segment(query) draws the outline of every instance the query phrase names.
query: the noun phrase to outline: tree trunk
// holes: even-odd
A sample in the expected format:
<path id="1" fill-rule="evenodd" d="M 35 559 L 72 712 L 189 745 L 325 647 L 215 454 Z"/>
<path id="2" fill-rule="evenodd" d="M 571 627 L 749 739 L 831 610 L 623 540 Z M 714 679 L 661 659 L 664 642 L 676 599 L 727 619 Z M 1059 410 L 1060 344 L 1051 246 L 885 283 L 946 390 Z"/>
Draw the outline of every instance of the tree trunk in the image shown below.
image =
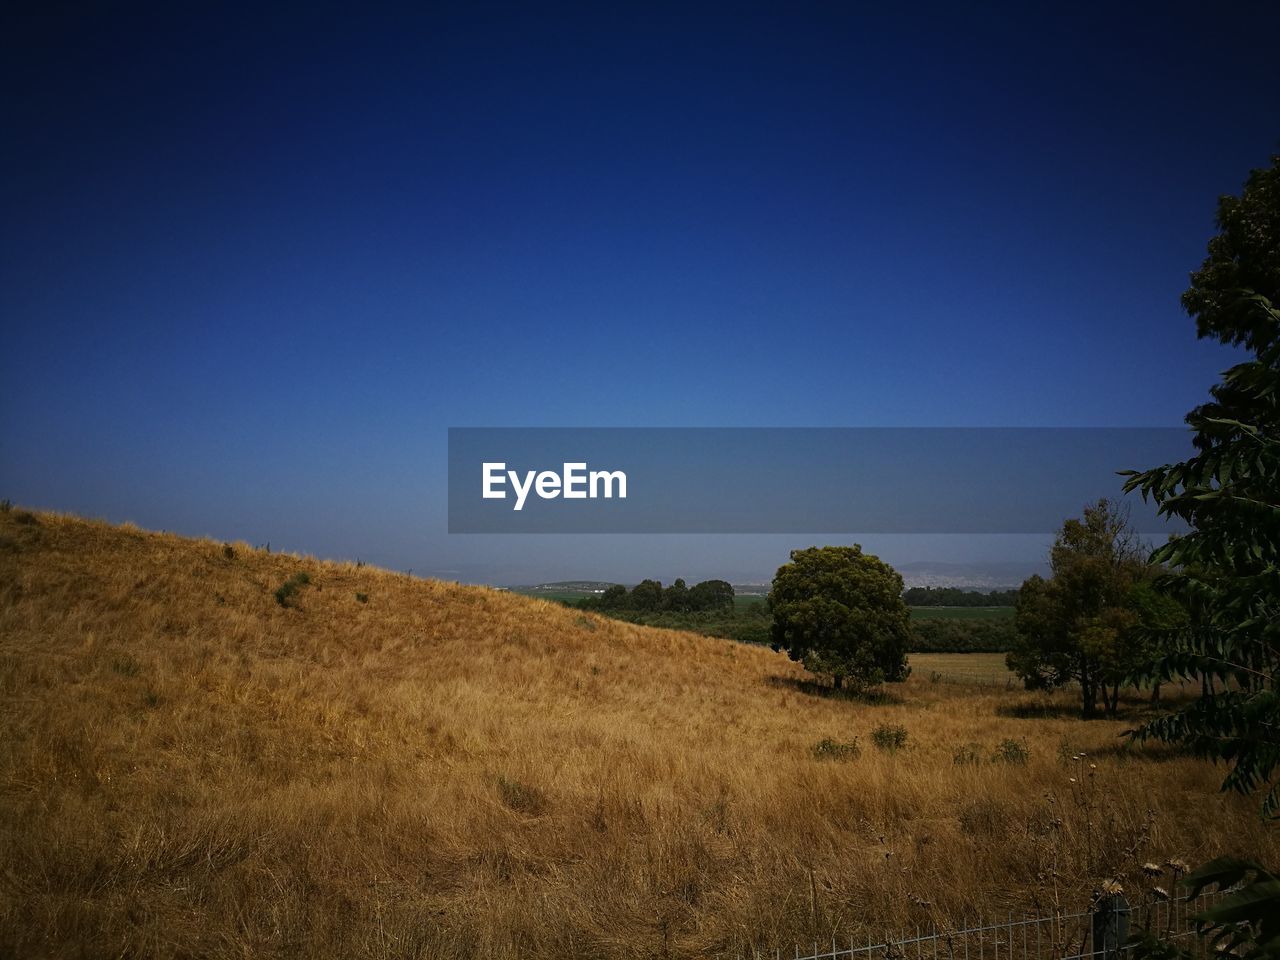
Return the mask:
<path id="1" fill-rule="evenodd" d="M 1087 663 L 1081 657 L 1080 666 L 1080 681 L 1082 697 L 1082 714 L 1084 718 L 1092 718 L 1096 712 L 1097 691 L 1094 679 L 1091 675 Z"/>
<path id="2" fill-rule="evenodd" d="M 1118 682 L 1112 686 L 1110 701 L 1108 705 L 1108 715 L 1115 718 L 1118 712 L 1118 700 L 1120 688 L 1120 684 Z"/>
<path id="3" fill-rule="evenodd" d="M 838 675 L 833 675 L 833 686 L 834 690 L 839 691 L 843 689 L 843 676 L 836 674 Z"/>

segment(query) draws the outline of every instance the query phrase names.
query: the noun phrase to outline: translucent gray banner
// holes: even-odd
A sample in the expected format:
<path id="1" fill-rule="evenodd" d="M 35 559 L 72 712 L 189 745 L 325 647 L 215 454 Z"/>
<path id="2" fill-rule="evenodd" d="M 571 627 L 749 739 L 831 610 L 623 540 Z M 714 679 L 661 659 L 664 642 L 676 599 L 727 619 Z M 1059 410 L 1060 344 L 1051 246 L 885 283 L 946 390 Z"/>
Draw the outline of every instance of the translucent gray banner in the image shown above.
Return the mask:
<path id="1" fill-rule="evenodd" d="M 1049 533 L 1100 497 L 1121 498 L 1120 469 L 1141 469 L 1186 458 L 1192 452 L 1190 431 L 1179 428 L 451 428 L 448 434 L 449 533 L 909 533 L 1000 534 Z M 1157 535 L 1170 529 L 1152 508 L 1133 496 L 1124 498 L 1138 532 Z"/>

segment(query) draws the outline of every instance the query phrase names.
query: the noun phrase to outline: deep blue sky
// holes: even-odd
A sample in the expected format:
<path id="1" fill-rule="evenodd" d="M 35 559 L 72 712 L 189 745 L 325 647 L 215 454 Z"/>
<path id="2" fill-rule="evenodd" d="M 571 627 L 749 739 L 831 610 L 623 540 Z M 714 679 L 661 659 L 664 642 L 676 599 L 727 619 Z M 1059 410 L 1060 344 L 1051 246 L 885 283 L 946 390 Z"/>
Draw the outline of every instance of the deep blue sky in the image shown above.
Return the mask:
<path id="1" fill-rule="evenodd" d="M 482 6 L 427 4 L 416 12 L 302 5 L 286 10 L 99 4 L 35 5 L 0 22 L 5 141 L 0 175 L 0 494 L 26 504 L 480 580 L 770 574 L 788 545 L 775 538 L 448 538 L 444 510 L 445 428 L 474 425 L 1169 425 L 1200 401 L 1231 353 L 1197 340 L 1177 301 L 1211 234 L 1215 201 L 1280 146 L 1280 66 L 1267 44 L 1280 30 L 1272 5 L 1129 8 L 888 8 L 888 4 Z M 1005 555 L 1012 545 L 900 540 L 880 546 L 889 560 Z"/>

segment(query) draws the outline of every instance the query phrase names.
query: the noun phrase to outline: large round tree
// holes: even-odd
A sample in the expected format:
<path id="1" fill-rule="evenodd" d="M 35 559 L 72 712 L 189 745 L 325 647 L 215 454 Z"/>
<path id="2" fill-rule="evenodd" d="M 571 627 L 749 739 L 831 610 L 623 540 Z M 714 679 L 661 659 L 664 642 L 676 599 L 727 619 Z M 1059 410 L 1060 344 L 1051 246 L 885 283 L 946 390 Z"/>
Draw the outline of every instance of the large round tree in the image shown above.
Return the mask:
<path id="1" fill-rule="evenodd" d="M 768 601 L 773 614 L 772 643 L 812 672 L 831 677 L 837 690 L 846 683 L 860 687 L 907 678 L 906 652 L 909 633 L 909 613 L 902 597 L 903 578 L 889 565 L 855 545 L 850 547 L 816 547 L 792 552 L 790 562 L 777 569 Z"/>

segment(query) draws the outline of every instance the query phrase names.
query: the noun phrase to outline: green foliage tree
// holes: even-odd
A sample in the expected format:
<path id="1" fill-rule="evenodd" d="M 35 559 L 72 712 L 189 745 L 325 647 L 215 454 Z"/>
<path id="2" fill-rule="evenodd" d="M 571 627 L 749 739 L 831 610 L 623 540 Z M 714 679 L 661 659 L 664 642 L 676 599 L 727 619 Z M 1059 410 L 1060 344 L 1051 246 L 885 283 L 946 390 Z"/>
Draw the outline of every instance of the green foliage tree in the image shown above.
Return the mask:
<path id="1" fill-rule="evenodd" d="M 904 599 L 908 606 L 932 607 L 937 606 L 972 607 L 1014 606 L 1017 599 L 1017 590 L 1004 590 L 984 592 L 953 587 L 940 587 L 924 586 L 908 588 L 904 594 Z"/>
<path id="2" fill-rule="evenodd" d="M 735 592 L 731 584 L 723 580 L 710 580 L 697 583 L 690 591 L 690 600 L 691 608 L 695 610 L 728 612 L 734 610 L 735 598 Z"/>
<path id="3" fill-rule="evenodd" d="M 1033 575 L 1021 585 L 1015 615 L 1015 639 L 1013 648 L 1006 657 L 1007 667 L 1021 678 L 1028 689 L 1051 689 L 1072 679 L 1075 658 L 1064 620 L 1059 613 L 1056 595 L 1051 590 L 1049 581 L 1038 575 Z"/>
<path id="4" fill-rule="evenodd" d="M 773 614 L 771 641 L 812 672 L 830 676 L 837 690 L 847 682 L 860 687 L 907 678 L 906 651 L 909 638 L 909 613 L 902 599 L 903 580 L 892 567 L 856 546 L 820 547 L 791 551 L 790 562 L 777 569 L 768 601 Z"/>
<path id="5" fill-rule="evenodd" d="M 677 578 L 672 585 L 666 588 L 663 593 L 663 609 L 678 612 L 686 612 L 691 609 L 690 592 L 685 581 L 681 578 Z"/>
<path id="6" fill-rule="evenodd" d="M 1223 789 L 1263 790 L 1263 811 L 1274 816 L 1280 807 L 1280 693 L 1277 689 L 1277 669 L 1280 664 L 1280 308 L 1280 157 L 1273 157 L 1271 167 L 1251 173 L 1241 197 L 1222 197 L 1218 213 L 1219 234 L 1209 242 L 1209 254 L 1182 300 L 1202 336 L 1245 347 L 1253 357 L 1229 369 L 1211 390 L 1212 400 L 1188 414 L 1197 453 L 1187 460 L 1128 475 L 1126 487 L 1157 503 L 1160 513 L 1183 520 L 1191 530 L 1156 549 L 1153 559 L 1172 568 L 1159 589 L 1185 603 L 1192 617 L 1188 625 L 1159 636 L 1164 653 L 1145 664 L 1139 675 L 1155 681 L 1204 677 L 1199 699 L 1134 731 L 1134 737 L 1184 744 L 1199 754 L 1230 765 Z"/>
<path id="7" fill-rule="evenodd" d="M 595 608 L 605 610 L 611 610 L 624 609 L 630 607 L 630 595 L 626 587 L 620 584 L 614 584 L 609 587 L 597 598 L 589 598 L 583 601 L 579 605 L 585 608 Z"/>
<path id="8" fill-rule="evenodd" d="M 630 593 L 630 605 L 632 609 L 643 611 L 657 611 L 663 609 L 664 593 L 661 582 L 650 579 L 645 579 L 635 586 Z"/>
<path id="9" fill-rule="evenodd" d="M 1262 793 L 1262 813 L 1274 817 L 1280 807 L 1280 691 L 1276 690 L 1280 655 L 1280 308 L 1280 156 L 1272 156 L 1271 167 L 1251 172 L 1241 196 L 1220 198 L 1217 235 L 1209 241 L 1208 255 L 1182 300 L 1196 322 L 1199 335 L 1246 348 L 1252 357 L 1226 371 L 1209 400 L 1188 415 L 1197 453 L 1185 461 L 1129 474 L 1126 487 L 1154 501 L 1162 514 L 1183 520 L 1191 530 L 1156 549 L 1153 559 L 1172 568 L 1156 587 L 1188 606 L 1189 624 L 1156 632 L 1162 649 L 1138 674 L 1151 680 L 1203 677 L 1201 697 L 1136 729 L 1132 736 L 1185 745 L 1198 754 L 1229 765 L 1222 789 Z M 1280 957 L 1280 877 L 1256 862 L 1219 858 L 1187 877 L 1192 895 L 1211 885 L 1227 895 L 1196 918 L 1217 952 L 1251 959 Z M 1139 940 L 1138 956 L 1152 959 L 1191 955 L 1148 936 Z"/>
<path id="10" fill-rule="evenodd" d="M 599 612 L 616 619 L 659 627 L 694 631 L 708 635 L 761 645 L 769 643 L 769 617 L 762 602 L 740 610 L 736 605 L 733 587 L 724 580 L 707 580 L 688 588 L 684 580 L 678 579 L 667 589 L 657 580 L 645 580 L 630 590 L 621 585 L 612 585 L 600 594 L 582 598 L 571 604 L 579 609 Z"/>
<path id="11" fill-rule="evenodd" d="M 1200 338 L 1215 338 L 1224 343 L 1242 346 L 1260 358 L 1275 342 L 1274 324 L 1247 303 L 1251 297 L 1261 297 L 1273 305 L 1280 304 L 1280 154 L 1271 158 L 1271 166 L 1251 171 L 1240 197 L 1221 196 L 1216 219 L 1219 232 L 1208 242 L 1208 253 L 1199 270 L 1191 274 L 1191 287 L 1182 295 L 1182 305 L 1196 322 Z M 1253 406 L 1245 395 L 1246 406 Z"/>
<path id="12" fill-rule="evenodd" d="M 1079 684 L 1085 717 L 1096 714 L 1099 697 L 1108 715 L 1116 712 L 1120 689 L 1144 648 L 1138 640 L 1139 615 L 1132 603 L 1135 589 L 1154 574 L 1128 521 L 1127 511 L 1111 500 L 1102 499 L 1084 509 L 1082 518 L 1066 519 L 1050 551 L 1051 579 L 1034 576 L 1021 585 L 1015 619 L 1015 641 L 1006 663 L 1031 688 L 1051 689 L 1072 682 Z"/>
<path id="13" fill-rule="evenodd" d="M 1141 673 L 1143 668 L 1162 654 L 1161 638 L 1188 627 L 1190 623 L 1189 613 L 1182 603 L 1157 588 L 1156 579 L 1137 583 L 1130 593 L 1128 603 L 1136 621 L 1136 627 L 1129 632 L 1131 650 L 1119 669 L 1127 669 L 1130 674 L 1129 679 L 1139 686 L 1142 680 L 1132 675 Z M 1160 699 L 1161 682 L 1150 677 L 1153 704 Z"/>
<path id="14" fill-rule="evenodd" d="M 734 611 L 735 594 L 732 586 L 724 580 L 703 581 L 690 588 L 683 579 L 677 578 L 670 587 L 664 589 L 659 581 L 646 579 L 629 591 L 625 586 L 614 584 L 598 596 L 584 598 L 575 603 L 580 609 L 614 612 L 634 611 L 649 613 L 661 611 L 675 613 L 730 613 Z"/>

